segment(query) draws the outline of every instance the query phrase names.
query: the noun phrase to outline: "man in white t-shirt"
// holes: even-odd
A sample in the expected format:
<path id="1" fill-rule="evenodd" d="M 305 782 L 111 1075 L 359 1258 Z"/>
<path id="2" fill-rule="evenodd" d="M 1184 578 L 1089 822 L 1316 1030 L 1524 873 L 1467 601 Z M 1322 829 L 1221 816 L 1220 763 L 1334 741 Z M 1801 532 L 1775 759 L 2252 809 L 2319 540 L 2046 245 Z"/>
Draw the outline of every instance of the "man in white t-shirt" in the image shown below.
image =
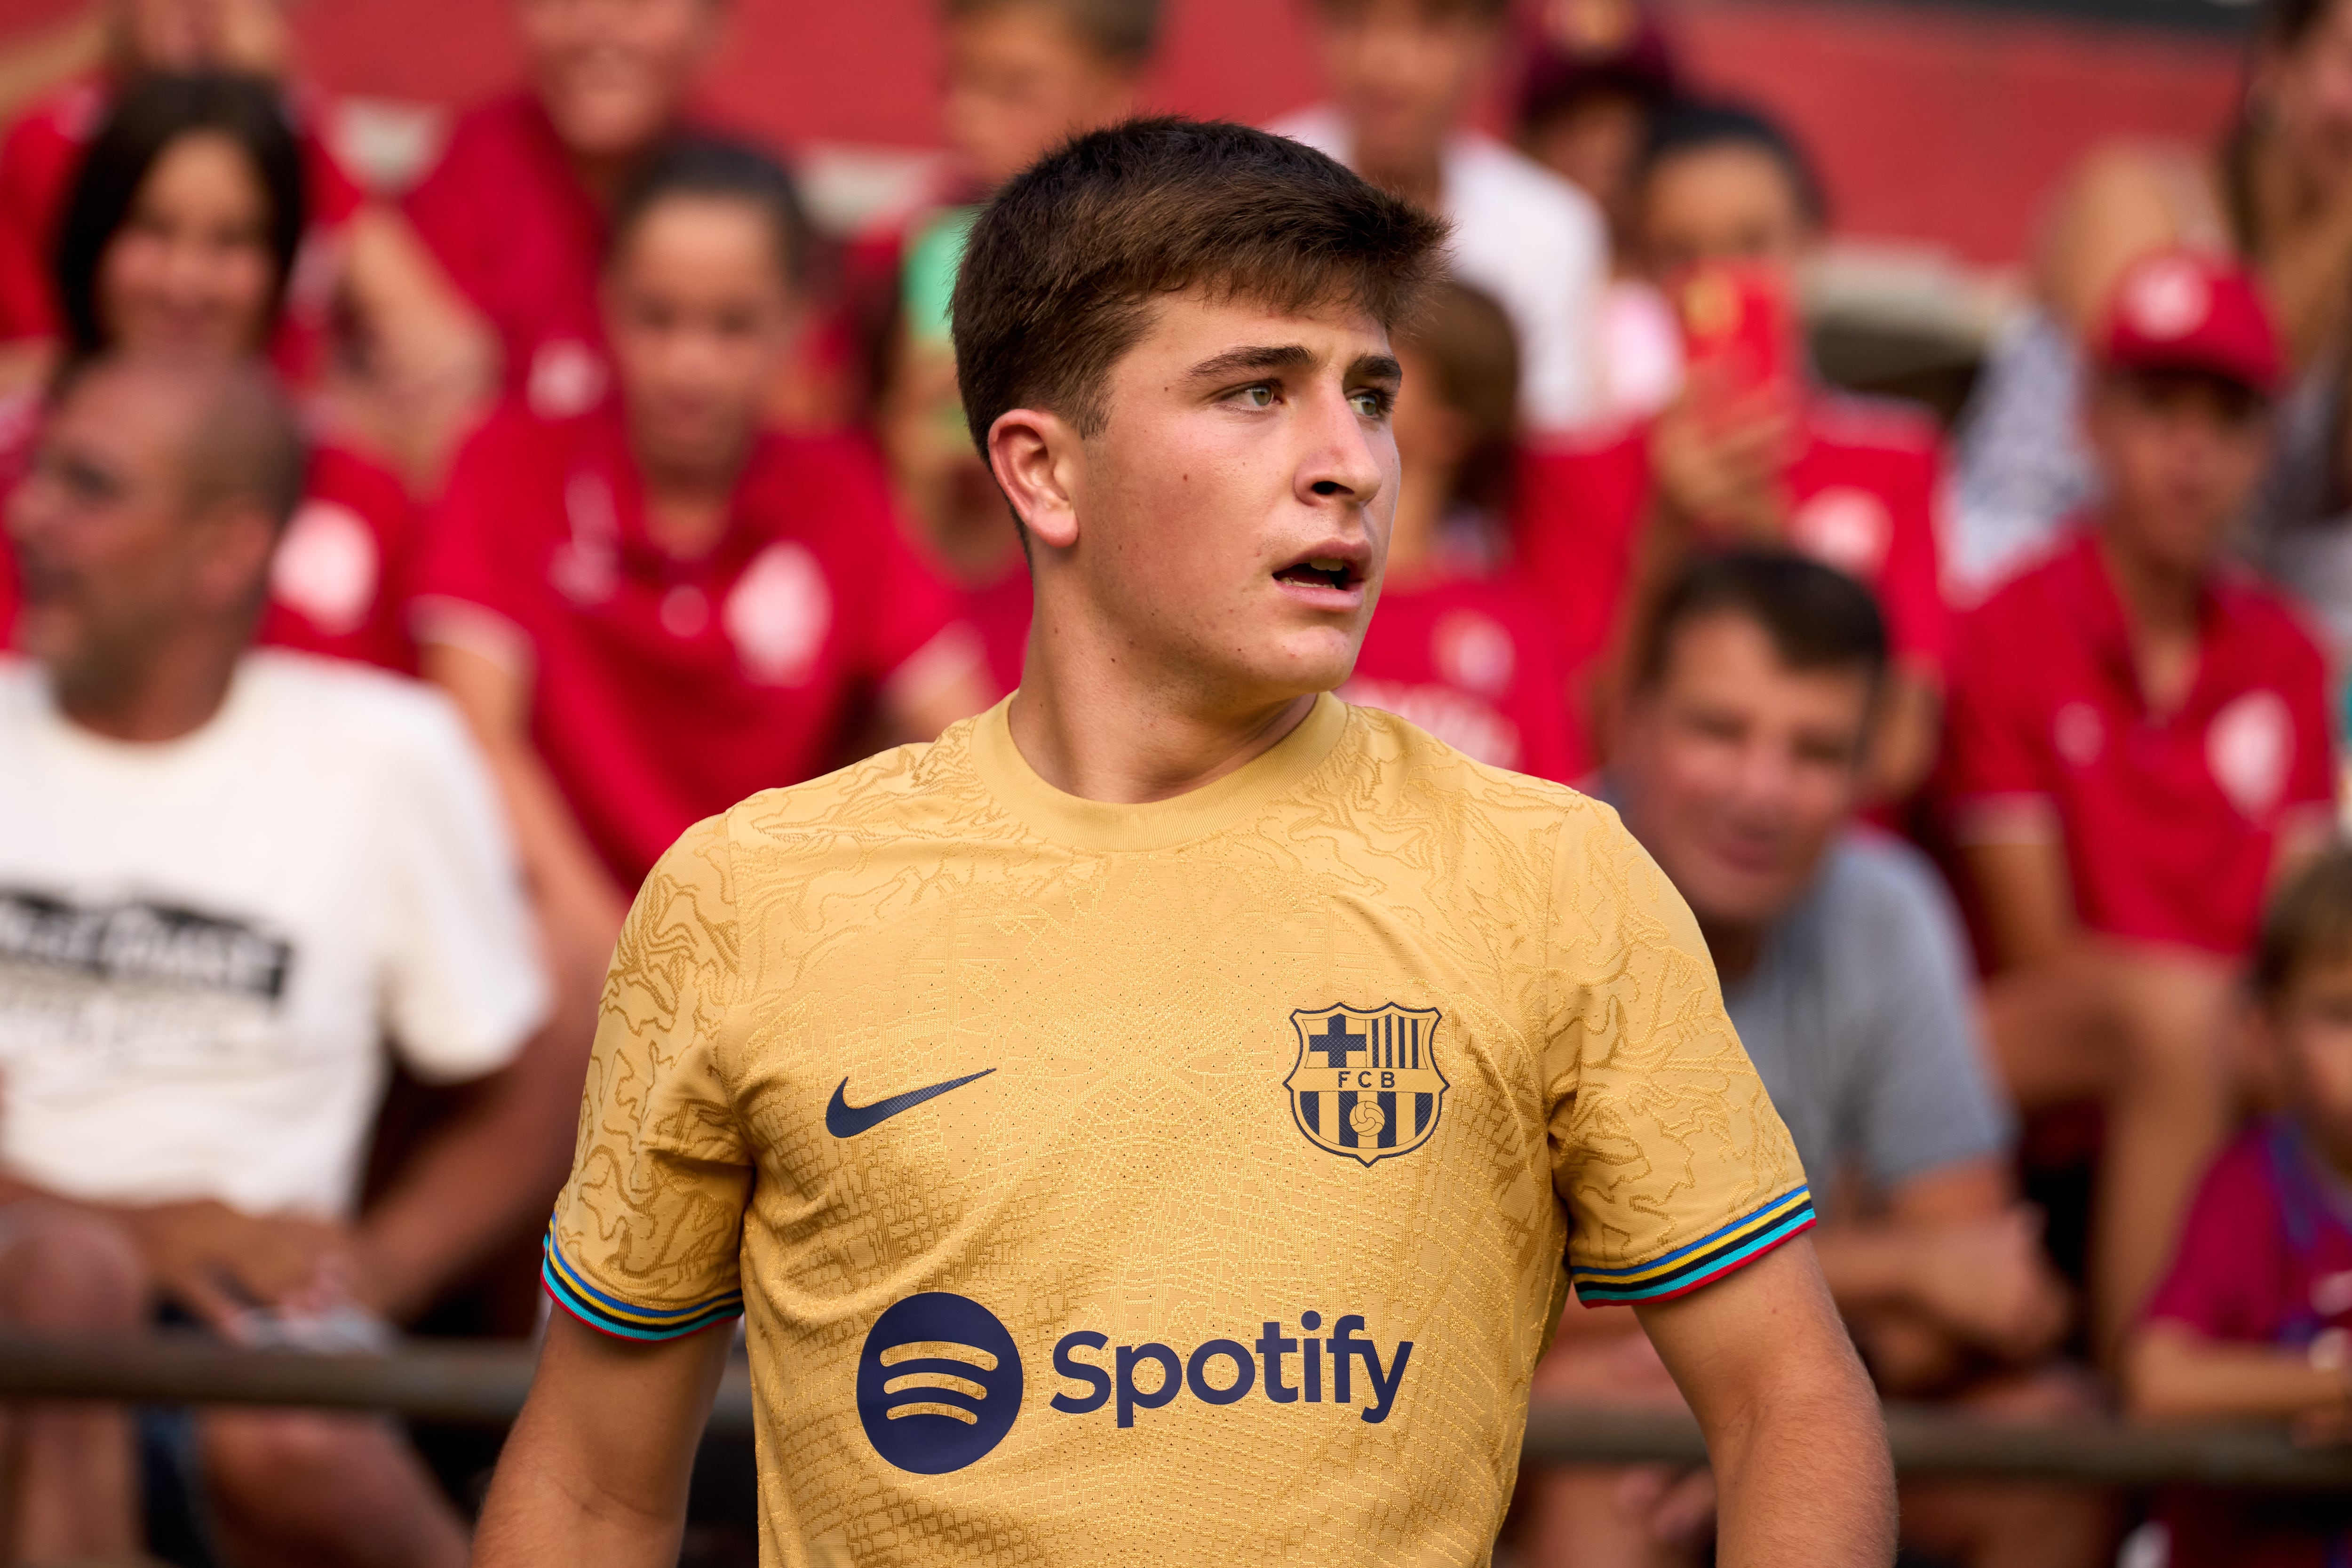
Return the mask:
<path id="1" fill-rule="evenodd" d="M 1318 0 L 1312 13 L 1331 101 L 1290 114 L 1269 128 L 1329 154 L 1369 179 L 1451 219 L 1454 230 L 1449 260 L 1459 278 L 1494 296 L 1506 308 L 1521 340 L 1521 416 L 1534 431 L 1558 430 L 1589 420 L 1599 412 L 1597 319 L 1610 263 L 1604 220 L 1594 203 L 1576 186 L 1512 149 L 1463 124 L 1479 84 L 1496 57 L 1507 0 Z"/>
<path id="2" fill-rule="evenodd" d="M 541 1024 L 546 997 L 511 849 L 490 783 L 452 710 L 420 684 L 306 656 L 247 650 L 278 537 L 299 494 L 305 461 L 298 428 L 264 372 L 242 364 L 112 360 L 83 371 L 62 395 L 7 517 L 25 595 L 17 638 L 31 658 L 0 664 L 0 1326 L 88 1332 L 140 1332 L 161 1306 L 246 1342 L 348 1342 L 430 1297 L 516 1214 L 543 1202 L 529 1074 L 503 1072 Z M 218 1547 L 238 1563 L 463 1563 L 463 1527 L 393 1429 L 365 1418 L 243 1411 L 142 1429 L 141 1442 L 181 1447 Z M 0 1559 L 43 1562 L 126 1557 L 139 1542 L 132 1426 L 121 1412 L 78 1405 L 0 1420 Z M 388 1071 L 383 1041 L 425 1081 L 484 1080 L 454 1131 L 419 1152 L 365 1219 L 354 1218 L 366 1139 Z"/>

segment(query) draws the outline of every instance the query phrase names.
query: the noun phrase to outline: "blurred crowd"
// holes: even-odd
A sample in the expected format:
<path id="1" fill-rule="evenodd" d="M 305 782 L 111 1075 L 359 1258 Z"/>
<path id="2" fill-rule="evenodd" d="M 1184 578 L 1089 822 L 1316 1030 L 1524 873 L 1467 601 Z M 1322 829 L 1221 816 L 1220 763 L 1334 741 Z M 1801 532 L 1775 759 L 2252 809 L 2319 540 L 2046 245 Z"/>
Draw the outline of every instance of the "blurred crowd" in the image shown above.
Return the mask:
<path id="1" fill-rule="evenodd" d="M 977 204 L 1069 133 L 1135 112 L 1161 24 L 1158 0 L 942 0 L 941 163 L 922 193 L 846 237 L 813 226 L 788 165 L 698 107 L 725 0 L 510 0 L 527 79 L 457 119 L 434 166 L 395 198 L 344 172 L 277 0 L 110 0 L 0 61 L 0 1326 L 73 1332 L 197 1328 L 238 1343 L 365 1350 L 410 1330 L 528 1334 L 539 1227 L 569 1160 L 604 968 L 639 879 L 695 819 L 976 713 L 1018 685 L 1030 612 L 1021 542 L 959 407 L 947 303 Z M 1402 479 L 1380 607 L 1345 697 L 1397 712 L 1480 760 L 1585 787 L 1612 803 L 1698 915 L 1735 1019 L 1808 1166 L 1829 1283 L 1885 1393 L 2035 1421 L 2100 1412 L 2277 1421 L 2314 1442 L 2352 1438 L 2352 852 L 2337 847 L 2340 678 L 2352 617 L 2352 3 L 2269 0 L 2249 55 L 2242 115 L 2210 144 L 2103 149 L 2053 193 L 2024 309 L 1994 342 L 1958 421 L 1824 383 L 1808 354 L 1804 279 L 1834 216 L 1808 152 L 1769 113 L 1684 79 L 1665 20 L 1626 0 L 1306 0 L 1328 96 L 1275 126 L 1452 219 L 1454 274 L 1399 342 Z M 363 1417 L 57 1405 L 0 1411 L 0 1563 L 462 1563 L 463 1513 L 394 1425 Z M 1906 1540 L 1928 1560 L 1974 1565 L 2143 1563 L 2332 1563 L 2348 1549 L 2352 1510 L 1953 1482 L 1906 1489 Z M 1702 1561 L 1713 1507 L 1704 1471 L 1531 1471 L 1509 1531 L 1520 1561 L 1561 1567 Z M 1569 1312 L 1535 1391 L 1670 1409 L 1680 1400 L 1627 1308 Z M 1510 140 L 1472 124 L 1496 61 L 1515 62 Z"/>

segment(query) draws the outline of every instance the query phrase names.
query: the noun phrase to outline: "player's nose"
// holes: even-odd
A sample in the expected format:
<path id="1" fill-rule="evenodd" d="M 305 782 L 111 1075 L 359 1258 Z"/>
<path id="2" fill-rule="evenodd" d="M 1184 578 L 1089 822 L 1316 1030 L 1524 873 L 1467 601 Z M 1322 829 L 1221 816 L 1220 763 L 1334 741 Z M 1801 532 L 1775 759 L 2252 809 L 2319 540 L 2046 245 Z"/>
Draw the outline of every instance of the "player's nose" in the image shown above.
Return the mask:
<path id="1" fill-rule="evenodd" d="M 1340 501 L 1357 509 L 1367 505 L 1377 496 L 1387 479 L 1377 426 L 1361 416 L 1343 388 L 1319 389 L 1300 426 L 1305 444 L 1298 471 L 1299 499 L 1312 504 Z"/>

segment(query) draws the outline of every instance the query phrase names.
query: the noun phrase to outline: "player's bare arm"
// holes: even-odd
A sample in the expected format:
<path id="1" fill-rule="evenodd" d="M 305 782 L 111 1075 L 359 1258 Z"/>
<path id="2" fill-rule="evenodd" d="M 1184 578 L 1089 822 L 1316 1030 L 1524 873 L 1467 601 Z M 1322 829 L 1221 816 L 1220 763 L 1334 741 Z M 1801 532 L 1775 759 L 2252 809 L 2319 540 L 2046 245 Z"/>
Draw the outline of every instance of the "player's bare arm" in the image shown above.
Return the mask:
<path id="1" fill-rule="evenodd" d="M 1719 1493 L 1719 1560 L 1730 1568 L 1885 1564 L 1893 1558 L 1895 1535 L 1893 1479 L 1877 1399 L 1830 1296 L 1809 1242 L 1800 1239 L 1696 1293 L 1638 1310 L 1644 1328 L 1696 1413 L 1706 1437 Z"/>
<path id="2" fill-rule="evenodd" d="M 726 1361 L 730 1337 L 723 1329 L 647 1344 L 606 1336 L 558 1311 L 549 1321 L 532 1392 L 505 1447 L 479 1522 L 473 1560 L 478 1568 L 565 1564 L 576 1568 L 657 1568 L 676 1562 L 684 1524 L 691 1463 Z"/>

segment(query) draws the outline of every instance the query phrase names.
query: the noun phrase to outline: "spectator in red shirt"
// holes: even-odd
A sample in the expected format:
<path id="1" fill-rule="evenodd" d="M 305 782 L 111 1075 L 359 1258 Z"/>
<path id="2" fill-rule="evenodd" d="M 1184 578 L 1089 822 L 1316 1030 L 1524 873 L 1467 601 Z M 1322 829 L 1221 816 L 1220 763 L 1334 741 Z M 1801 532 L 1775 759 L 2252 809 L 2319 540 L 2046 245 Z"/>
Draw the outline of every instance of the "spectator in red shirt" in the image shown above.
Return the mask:
<path id="1" fill-rule="evenodd" d="M 2052 554 L 1968 616 L 1958 643 L 1944 782 L 1957 855 L 1994 977 L 1989 1001 L 1993 1043 L 2014 1095 L 2028 1110 L 2095 1098 L 2108 1112 L 2092 1237 L 2092 1303 L 2101 1347 L 2110 1350 L 2155 1283 L 2198 1172 L 2226 1134 L 2234 1105 L 2223 1025 L 2272 879 L 2330 831 L 2335 791 L 2322 656 L 2280 600 L 2223 565 L 2221 552 L 2265 463 L 2283 356 L 2254 280 L 2232 263 L 2168 252 L 2128 268 L 2111 304 L 2083 417 L 2106 495 L 2098 511 Z"/>
<path id="2" fill-rule="evenodd" d="M 1011 513 L 963 424 L 947 308 L 975 204 L 1073 133 L 1110 124 L 1132 113 L 1159 30 L 1159 0 L 944 0 L 946 84 L 941 121 L 951 159 L 940 183 L 912 213 L 895 213 L 851 250 L 854 284 L 887 302 L 867 313 L 877 321 L 873 424 L 903 508 L 967 595 L 966 613 L 982 634 L 992 678 L 1001 693 L 1019 683 L 1031 610 L 1030 578 Z"/>
<path id="3" fill-rule="evenodd" d="M 247 78 L 154 76 L 125 90 L 92 137 L 60 218 L 55 284 L 65 345 L 78 360 L 119 348 L 131 353 L 259 353 L 281 325 L 309 209 L 301 150 L 270 89 Z M 411 670 L 415 656 L 400 617 L 402 581 L 414 543 L 413 508 L 400 479 L 352 445 L 323 430 L 314 437 L 306 495 L 276 554 L 262 642 Z M 39 418 L 38 399 L 28 390 L 0 403 L 0 467 L 18 468 Z M 14 621 L 15 585 L 10 565 L 0 559 L 0 628 Z"/>
<path id="4" fill-rule="evenodd" d="M 1517 349 L 1509 319 L 1490 297 L 1455 281 L 1438 286 L 1424 311 L 1395 344 L 1405 374 L 1391 418 L 1402 470 L 1379 604 L 1342 698 L 1396 713 L 1479 761 L 1568 784 L 1584 776 L 1590 764 L 1570 720 L 1567 686 L 1538 604 L 1518 581 L 1493 571 L 1500 526 L 1487 510 L 1509 476 L 1516 421 Z"/>
<path id="5" fill-rule="evenodd" d="M 799 283 L 808 237 L 788 176 L 759 153 L 726 143 L 682 140 L 663 153 L 619 204 L 604 297 L 619 384 L 614 399 L 560 420 L 508 404 L 462 451 L 429 531 L 415 616 L 425 673 L 449 689 L 477 730 L 504 785 L 570 1002 L 592 1001 L 632 891 L 661 852 L 691 823 L 760 788 L 801 782 L 851 756 L 867 696 L 895 737 L 926 737 L 984 703 L 974 638 L 953 616 L 952 595 L 902 542 L 882 476 L 863 447 L 845 438 L 788 436 L 762 426 L 761 400 L 805 310 Z"/>
<path id="6" fill-rule="evenodd" d="M 470 110 L 457 120 L 438 163 L 405 197 L 407 217 L 498 342 L 504 391 L 546 418 L 565 418 L 596 405 L 609 388 L 611 373 L 597 299 L 611 205 L 663 141 L 681 128 L 691 87 L 717 44 L 723 0 L 635 0 L 625 5 L 589 5 L 572 0 L 518 0 L 514 5 L 530 86 Z"/>
<path id="7" fill-rule="evenodd" d="M 1938 437 L 1926 416 L 1832 392 L 1807 377 L 1792 315 L 1756 346 L 1780 365 L 1699 364 L 1677 404 L 1656 420 L 1621 437 L 1537 453 L 1524 476 L 1517 525 L 1530 576 L 1570 595 L 1561 611 L 1570 659 L 1601 658 L 1604 697 L 1616 648 L 1647 601 L 1691 548 L 1782 542 L 1854 575 L 1874 589 L 1887 620 L 1894 658 L 1866 780 L 1874 798 L 1898 801 L 1917 786 L 1932 764 L 1948 628 L 1938 579 L 1935 516 L 1940 455 Z M 1737 267 L 1754 281 L 1759 306 L 1793 301 L 1796 269 L 1822 230 L 1824 204 L 1808 160 L 1783 131 L 1750 110 L 1717 105 L 1685 105 L 1663 112 L 1651 135 L 1639 184 L 1638 249 L 1647 270 L 1670 291 L 1695 268 Z"/>
<path id="8" fill-rule="evenodd" d="M 2205 1174 L 2169 1269 L 2126 1346 L 2123 1363 L 2126 1394 L 2135 1414 L 2161 1419 L 2263 1420 L 2291 1423 L 2305 1440 L 2339 1443 L 2352 1436 L 2352 853 L 2338 847 L 2304 870 L 2269 912 L 2254 962 L 2263 1041 L 2284 1091 L 2286 1113 L 2248 1130 Z M 2301 1504 L 2269 1497 L 2249 1506 L 2178 1498 L 2163 1510 L 2173 1568 L 2325 1568 L 2352 1545 L 2352 1511 L 2339 1500 Z"/>
<path id="9" fill-rule="evenodd" d="M 328 373 L 330 337 L 349 340 L 337 360 L 337 391 L 403 463 L 426 464 L 430 449 L 480 389 L 488 356 L 456 296 L 398 213 L 368 201 L 322 139 L 332 105 L 313 89 L 285 89 L 281 109 L 293 123 L 305 201 L 298 266 L 282 277 L 283 308 L 272 323 L 268 346 L 278 367 L 307 385 Z M 291 42 L 283 0 L 110 0 L 104 6 L 107 64 L 31 104 L 0 139 L 0 342 L 17 346 L 0 373 L 8 388 L 22 389 L 42 380 L 68 326 L 52 263 L 79 170 L 121 94 L 152 74 L 227 71 L 278 84 L 289 73 Z"/>

